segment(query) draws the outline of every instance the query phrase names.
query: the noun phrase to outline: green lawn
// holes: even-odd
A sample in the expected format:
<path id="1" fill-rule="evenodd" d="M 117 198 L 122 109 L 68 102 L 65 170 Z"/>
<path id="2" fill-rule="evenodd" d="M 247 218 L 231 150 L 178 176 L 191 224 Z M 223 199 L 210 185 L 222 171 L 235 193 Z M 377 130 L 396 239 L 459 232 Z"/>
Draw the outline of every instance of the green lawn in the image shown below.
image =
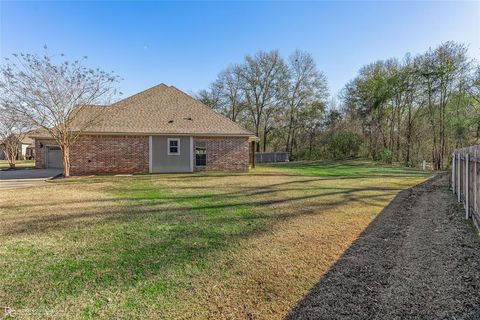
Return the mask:
<path id="1" fill-rule="evenodd" d="M 387 166 L 371 161 L 357 160 L 355 161 L 337 161 L 301 162 L 279 163 L 270 164 L 263 166 L 268 170 L 282 169 L 282 171 L 294 174 L 303 175 L 321 175 L 343 177 L 358 177 L 365 176 L 372 177 L 380 175 L 381 176 L 388 176 L 392 175 L 397 177 L 401 176 L 424 175 L 424 173 L 414 168 L 408 168 L 401 166 Z"/>
<path id="2" fill-rule="evenodd" d="M 18 190 L 2 191 L 0 197 L 0 304 L 19 310 L 23 318 L 173 318 L 178 319 L 205 318 L 257 318 L 266 319 L 283 317 L 337 259 L 392 198 L 402 190 L 426 179 L 424 172 L 398 167 L 382 166 L 368 162 L 342 162 L 308 162 L 258 166 L 248 174 L 213 173 L 150 175 L 127 177 L 82 177 L 54 181 L 49 186 L 24 189 L 21 202 Z"/>
<path id="3" fill-rule="evenodd" d="M 16 163 L 16 167 L 17 169 L 28 168 L 33 168 L 35 165 L 34 160 L 17 160 Z M 7 160 L 0 160 L 0 170 L 9 168 L 9 165 Z"/>

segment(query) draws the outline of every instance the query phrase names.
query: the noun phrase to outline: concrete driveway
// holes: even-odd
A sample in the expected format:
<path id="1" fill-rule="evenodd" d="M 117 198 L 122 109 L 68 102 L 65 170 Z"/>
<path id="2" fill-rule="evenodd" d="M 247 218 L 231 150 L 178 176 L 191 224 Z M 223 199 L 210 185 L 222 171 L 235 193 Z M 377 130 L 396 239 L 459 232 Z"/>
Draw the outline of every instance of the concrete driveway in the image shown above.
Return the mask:
<path id="1" fill-rule="evenodd" d="M 55 176 L 63 172 L 61 169 L 20 169 L 17 170 L 0 171 L 0 190 L 23 188 L 29 187 L 45 185 L 47 184 L 46 180 Z"/>

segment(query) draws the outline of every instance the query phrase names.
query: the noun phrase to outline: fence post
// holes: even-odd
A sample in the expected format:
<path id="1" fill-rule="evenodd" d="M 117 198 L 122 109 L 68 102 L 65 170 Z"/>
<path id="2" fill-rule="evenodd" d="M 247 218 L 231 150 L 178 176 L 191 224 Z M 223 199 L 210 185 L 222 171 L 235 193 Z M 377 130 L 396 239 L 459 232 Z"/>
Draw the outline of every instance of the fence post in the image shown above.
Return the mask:
<path id="1" fill-rule="evenodd" d="M 461 200 L 461 194 L 460 177 L 460 172 L 461 162 L 460 153 L 457 153 L 457 184 L 456 182 L 457 190 L 457 201 L 460 202 Z"/>
<path id="2" fill-rule="evenodd" d="M 455 153 L 453 153 L 452 158 L 452 167 L 451 180 L 451 184 L 453 193 L 455 193 L 455 161 L 456 163 Z"/>
<path id="3" fill-rule="evenodd" d="M 474 153 L 474 164 L 473 171 L 474 177 L 473 181 L 474 185 L 473 192 L 474 196 L 473 203 L 473 208 L 478 214 L 477 205 L 477 160 L 478 162 L 477 155 L 477 148 L 475 148 Z"/>
<path id="4" fill-rule="evenodd" d="M 468 151 L 465 155 L 465 199 L 466 219 L 468 219 L 470 215 L 469 214 L 469 156 Z"/>

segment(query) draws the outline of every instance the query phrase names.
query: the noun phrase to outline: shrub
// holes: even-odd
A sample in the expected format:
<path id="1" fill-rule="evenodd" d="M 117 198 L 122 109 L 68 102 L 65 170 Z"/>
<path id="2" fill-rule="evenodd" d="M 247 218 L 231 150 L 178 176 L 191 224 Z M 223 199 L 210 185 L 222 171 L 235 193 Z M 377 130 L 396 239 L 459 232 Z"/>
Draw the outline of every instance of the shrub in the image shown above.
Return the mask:
<path id="1" fill-rule="evenodd" d="M 393 160 L 393 153 L 390 149 L 386 148 L 384 148 L 377 154 L 377 158 L 374 160 L 387 164 L 391 164 Z"/>
<path id="2" fill-rule="evenodd" d="M 335 159 L 344 159 L 353 157 L 357 157 L 360 149 L 361 142 L 361 138 L 359 135 L 349 131 L 340 131 L 332 134 L 329 140 L 327 149 L 329 152 L 331 157 Z"/>

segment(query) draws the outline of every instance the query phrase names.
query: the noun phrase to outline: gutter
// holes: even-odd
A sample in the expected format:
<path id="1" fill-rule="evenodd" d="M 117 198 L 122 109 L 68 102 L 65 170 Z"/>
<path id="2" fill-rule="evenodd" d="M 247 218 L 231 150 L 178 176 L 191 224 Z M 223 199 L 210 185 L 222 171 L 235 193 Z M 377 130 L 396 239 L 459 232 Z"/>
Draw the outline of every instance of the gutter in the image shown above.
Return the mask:
<path id="1" fill-rule="evenodd" d="M 138 132 L 82 132 L 81 135 L 93 135 L 116 136 L 174 136 L 178 136 L 209 137 L 247 137 L 253 141 L 259 141 L 259 138 L 253 134 L 233 134 L 211 133 L 177 133 L 173 132 L 169 133 Z M 36 135 L 28 136 L 35 139 L 54 139 L 50 136 Z"/>

